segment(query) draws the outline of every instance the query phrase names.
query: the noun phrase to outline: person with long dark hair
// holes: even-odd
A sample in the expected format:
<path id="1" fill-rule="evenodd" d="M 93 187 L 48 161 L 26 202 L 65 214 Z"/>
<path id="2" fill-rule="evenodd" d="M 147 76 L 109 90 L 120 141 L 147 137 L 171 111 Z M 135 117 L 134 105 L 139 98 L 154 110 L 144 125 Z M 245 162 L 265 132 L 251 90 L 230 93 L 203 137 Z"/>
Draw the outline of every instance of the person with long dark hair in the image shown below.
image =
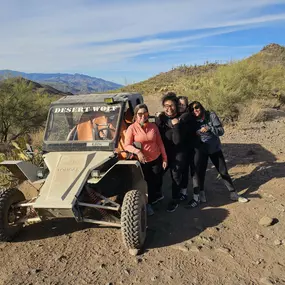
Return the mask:
<path id="1" fill-rule="evenodd" d="M 193 208 L 198 206 L 200 202 L 206 202 L 206 197 L 204 188 L 205 176 L 209 158 L 210 158 L 230 193 L 230 199 L 234 201 L 247 202 L 248 200 L 237 193 L 228 171 L 224 156 L 222 151 L 220 138 L 218 138 L 224 134 L 224 128 L 219 118 L 215 112 L 207 111 L 200 102 L 194 101 L 189 106 L 189 111 L 194 115 L 199 126 L 199 130 L 197 132 L 200 138 L 200 143 L 195 152 L 195 158 L 194 160 L 199 180 L 200 188 L 194 189 L 193 199 L 187 205 Z"/>
<path id="2" fill-rule="evenodd" d="M 157 125 L 154 123 L 149 122 L 148 106 L 144 104 L 140 104 L 135 107 L 134 112 L 133 123 L 128 128 L 125 135 L 125 142 L 124 146 L 126 150 L 137 155 L 138 159 L 140 162 L 148 188 L 148 202 L 147 207 L 148 215 L 153 215 L 154 212 L 150 204 L 153 204 L 164 198 L 161 191 L 163 171 L 167 166 L 167 157 L 163 143 Z M 142 146 L 140 150 L 134 146 L 134 142 L 139 142 Z"/>
<path id="3" fill-rule="evenodd" d="M 186 164 L 186 159 L 187 147 L 185 141 L 185 135 L 187 134 L 186 125 L 180 119 L 179 111 L 178 107 L 179 101 L 175 93 L 173 92 L 167 92 L 162 98 L 162 104 L 164 111 L 158 115 L 157 119 L 157 123 L 166 152 L 168 159 L 168 163 L 170 171 L 172 182 L 172 199 L 169 203 L 167 210 L 169 212 L 175 211 L 179 204 L 181 195 L 180 194 L 181 189 L 184 187 L 183 182 L 183 174 Z"/>

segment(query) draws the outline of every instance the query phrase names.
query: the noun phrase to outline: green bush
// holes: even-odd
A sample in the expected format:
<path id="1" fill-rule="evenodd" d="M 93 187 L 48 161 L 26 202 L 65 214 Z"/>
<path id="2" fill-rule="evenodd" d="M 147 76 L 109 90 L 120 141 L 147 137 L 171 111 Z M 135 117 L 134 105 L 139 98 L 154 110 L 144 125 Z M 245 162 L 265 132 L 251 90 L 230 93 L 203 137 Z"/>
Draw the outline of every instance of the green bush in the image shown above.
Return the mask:
<path id="1" fill-rule="evenodd" d="M 206 97 L 206 102 L 209 108 L 213 109 L 226 119 L 236 119 L 238 116 L 238 107 L 241 103 L 243 105 L 254 99 L 273 98 L 272 94 L 273 90 L 277 88 L 280 90 L 285 91 L 285 84 L 284 80 L 285 76 L 285 67 L 278 65 L 269 68 L 262 64 L 253 62 L 249 63 L 245 61 L 241 61 L 224 67 L 220 67 L 214 75 L 212 80 L 200 88 L 203 93 L 203 97 Z"/>
<path id="2" fill-rule="evenodd" d="M 45 123 L 50 103 L 54 100 L 54 97 L 47 94 L 42 94 L 33 90 L 33 85 L 20 78 L 14 79 L 8 79 L 0 82 L 0 133 L 0 142 L 8 142 L 26 134 L 39 130 Z"/>
<path id="3" fill-rule="evenodd" d="M 171 89 L 168 86 L 167 90 L 176 92 L 179 95 L 185 95 L 189 97 L 190 101 L 195 100 L 201 101 L 206 107 L 215 111 L 225 120 L 233 121 L 238 118 L 240 106 L 254 99 L 269 98 L 277 97 L 283 100 L 285 92 L 285 67 L 281 65 L 276 65 L 269 67 L 261 62 L 249 61 L 245 61 L 234 62 L 227 65 L 220 66 L 214 70 L 190 76 L 180 76 L 175 83 L 173 83 Z M 149 90 L 154 90 L 155 86 L 163 86 L 159 89 L 161 94 L 165 92 L 165 86 L 171 85 L 164 82 L 157 83 L 151 80 L 132 86 L 133 90 L 143 92 L 145 96 L 153 94 Z M 130 91 L 128 87 L 124 87 L 126 91 Z M 161 95 L 157 94 L 158 100 Z"/>
<path id="4" fill-rule="evenodd" d="M 162 94 L 167 91 L 171 91 L 175 92 L 179 95 L 185 95 L 189 97 L 190 101 L 195 100 L 201 101 L 206 107 L 215 111 L 225 120 L 236 120 L 239 116 L 240 107 L 249 103 L 255 99 L 278 99 L 281 105 L 285 103 L 285 47 L 273 44 L 266 47 L 259 53 L 247 59 L 226 64 L 220 65 L 216 63 L 209 63 L 199 66 L 190 66 L 182 65 L 168 72 L 162 73 L 147 80 L 122 88 L 123 91 L 133 91 L 140 92 L 145 96 L 151 95 L 157 98 L 159 107 L 159 100 Z"/>

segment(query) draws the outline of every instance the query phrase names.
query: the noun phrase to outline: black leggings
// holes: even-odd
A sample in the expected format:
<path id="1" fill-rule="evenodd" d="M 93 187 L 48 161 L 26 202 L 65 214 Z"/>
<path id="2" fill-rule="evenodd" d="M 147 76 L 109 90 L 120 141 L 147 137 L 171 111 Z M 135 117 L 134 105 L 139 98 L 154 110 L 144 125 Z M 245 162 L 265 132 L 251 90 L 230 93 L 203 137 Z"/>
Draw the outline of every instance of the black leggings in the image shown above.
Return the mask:
<path id="1" fill-rule="evenodd" d="M 190 169 L 190 173 L 192 181 L 194 191 L 199 191 L 199 181 L 197 173 L 196 168 L 194 161 L 195 151 L 194 149 L 190 149 L 186 156 L 186 161 L 185 168 L 182 174 L 182 189 L 184 189 L 188 187 L 189 175 L 189 167 Z"/>
<path id="2" fill-rule="evenodd" d="M 185 170 L 187 167 L 187 154 L 184 152 L 180 152 L 182 153 L 177 153 L 173 156 L 168 156 L 168 160 L 170 173 L 172 181 L 172 199 L 176 199 L 175 200 L 180 198 L 180 190 L 184 188 L 185 184 Z M 189 164 L 188 166 L 188 171 L 189 169 Z M 187 180 L 188 178 L 188 173 L 187 175 Z"/>
<path id="3" fill-rule="evenodd" d="M 162 162 L 162 156 L 159 156 L 156 160 L 142 164 L 141 165 L 145 180 L 147 182 L 148 192 L 148 203 L 152 203 L 156 200 L 158 196 L 163 195 L 161 194 L 162 180 L 163 173 Z"/>
<path id="4" fill-rule="evenodd" d="M 200 191 L 204 191 L 204 186 L 206 171 L 208 163 L 208 159 L 209 157 L 220 175 L 225 185 L 230 192 L 235 191 L 235 189 L 231 178 L 228 172 L 225 160 L 223 154 L 221 150 L 212 154 L 208 154 L 205 152 L 198 149 L 196 149 L 195 154 L 195 158 L 194 160 L 197 171 L 200 187 Z M 199 194 L 199 188 L 195 189 L 194 187 L 194 194 Z"/>

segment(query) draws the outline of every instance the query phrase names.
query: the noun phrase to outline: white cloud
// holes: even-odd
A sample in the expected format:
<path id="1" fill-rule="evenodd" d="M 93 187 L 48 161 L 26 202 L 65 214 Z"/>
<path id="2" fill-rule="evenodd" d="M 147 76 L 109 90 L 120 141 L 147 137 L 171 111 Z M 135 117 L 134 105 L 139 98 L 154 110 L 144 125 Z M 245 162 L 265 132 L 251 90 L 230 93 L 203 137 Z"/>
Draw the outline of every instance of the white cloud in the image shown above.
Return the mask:
<path id="1" fill-rule="evenodd" d="M 31 0 L 21 1 L 11 0 L 0 4 L 0 32 L 1 36 L 0 55 L 0 69 L 7 68 L 30 72 L 55 72 L 74 70 L 79 70 L 83 73 L 87 70 L 105 70 L 130 65 L 130 60 L 137 56 L 150 53 L 168 51 L 178 52 L 179 49 L 192 46 L 195 41 L 212 36 L 233 32 L 253 26 L 285 19 L 285 13 L 275 14 L 265 14 L 262 10 L 272 4 L 284 4 L 285 0 L 215 0 L 194 0 L 190 1 L 180 0 L 133 1 L 129 0 L 119 1 L 84 1 L 80 0 L 42 1 Z M 141 37 L 146 37 L 140 41 L 133 41 Z M 111 42 L 115 40 L 125 40 L 120 42 Z M 213 29 L 206 31 L 202 29 Z M 173 33 L 171 38 L 169 33 Z"/>
<path id="2" fill-rule="evenodd" d="M 7 1 L 2 8 L 0 12 L 0 21 L 7 25 L 1 27 L 1 33 L 11 38 L 18 37 L 23 38 L 31 34 L 38 36 L 43 39 L 58 39 L 62 38 L 68 44 L 74 41 L 74 35 L 78 42 L 88 40 L 101 42 L 104 41 L 154 35 L 168 32 L 194 29 L 221 27 L 231 25 L 236 21 L 240 24 L 248 23 L 249 19 L 256 16 L 258 8 L 277 3 L 285 3 L 285 0 L 253 0 L 249 1 L 241 0 L 237 1 L 233 0 L 219 0 L 215 1 L 207 0 L 194 0 L 190 1 L 180 0 L 172 1 L 168 0 L 146 1 L 142 2 L 138 1 L 111 1 L 111 4 L 101 1 L 94 1 L 93 5 L 83 5 L 84 1 L 78 1 L 70 0 L 69 2 L 65 1 L 52 1 L 46 2 L 27 1 L 23 4 L 18 6 L 12 5 L 14 1 Z M 260 18 L 259 21 L 266 21 L 271 19 Z M 247 17 L 250 11 L 250 18 Z"/>
<path id="3" fill-rule="evenodd" d="M 30 72 L 36 69 L 39 72 L 47 70 L 54 71 L 59 71 L 63 69 L 89 68 L 93 66 L 105 66 L 109 68 L 106 64 L 114 63 L 143 54 L 175 50 L 182 47 L 191 47 L 191 41 L 208 37 L 232 32 L 238 30 L 238 28 L 228 28 L 226 29 L 201 33 L 196 35 L 185 37 L 169 39 L 160 39 L 146 40 L 139 42 L 125 42 L 109 43 L 104 45 L 94 46 L 86 46 L 79 48 L 70 48 L 64 52 L 48 52 L 48 49 L 42 53 L 37 42 L 27 51 L 25 52 L 26 56 L 23 56 L 20 49 L 18 55 L 16 52 L 12 53 L 10 48 L 9 52 L 18 67 L 19 62 L 25 66 L 25 71 Z M 3 62 L 4 58 L 0 60 Z M 16 67 L 9 67 L 12 69 Z"/>

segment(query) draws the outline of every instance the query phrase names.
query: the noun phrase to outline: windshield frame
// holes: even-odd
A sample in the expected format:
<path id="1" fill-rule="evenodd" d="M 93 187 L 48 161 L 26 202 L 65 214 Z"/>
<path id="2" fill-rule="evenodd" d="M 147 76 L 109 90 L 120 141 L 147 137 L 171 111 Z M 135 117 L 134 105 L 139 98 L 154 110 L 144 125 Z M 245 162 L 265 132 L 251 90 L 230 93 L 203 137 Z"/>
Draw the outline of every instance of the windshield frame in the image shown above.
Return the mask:
<path id="1" fill-rule="evenodd" d="M 43 143 L 43 152 L 64 151 L 92 151 L 96 150 L 107 151 L 114 151 L 117 146 L 120 135 L 120 131 L 125 107 L 125 102 L 116 102 L 112 104 L 107 104 L 103 102 L 96 102 L 92 103 L 88 102 L 89 103 L 73 103 L 65 104 L 67 103 L 59 104 L 52 104 L 49 110 L 44 134 Z M 82 107 L 89 107 L 94 104 L 95 105 L 108 106 L 119 105 L 120 107 L 116 129 L 116 132 L 113 140 L 102 140 L 80 141 L 75 140 L 71 141 L 47 141 L 46 138 L 49 126 L 52 122 L 52 117 L 54 114 L 52 110 L 55 108 Z"/>

